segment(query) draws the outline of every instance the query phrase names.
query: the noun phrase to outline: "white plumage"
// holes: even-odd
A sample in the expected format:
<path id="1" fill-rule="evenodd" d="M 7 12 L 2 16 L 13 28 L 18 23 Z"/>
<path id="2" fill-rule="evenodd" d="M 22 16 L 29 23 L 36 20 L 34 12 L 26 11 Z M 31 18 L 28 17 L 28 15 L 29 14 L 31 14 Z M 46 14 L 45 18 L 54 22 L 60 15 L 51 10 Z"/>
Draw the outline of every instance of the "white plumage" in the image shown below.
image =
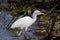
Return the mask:
<path id="1" fill-rule="evenodd" d="M 33 22 L 33 19 L 28 16 L 21 18 L 16 21 L 12 24 L 11 28 L 19 28 L 17 29 L 21 28 L 19 29 L 25 29 L 23 28 L 28 27 L 36 21 L 34 20 Z M 28 29 L 24 30 L 27 31 L 27 30 Z"/>
<path id="2" fill-rule="evenodd" d="M 28 27 L 32 25 L 36 20 L 37 19 L 37 15 L 41 15 L 45 13 L 40 12 L 39 10 L 35 10 L 33 13 L 32 18 L 28 16 L 26 16 L 22 18 L 19 19 L 13 23 L 11 27 L 12 29 L 17 28 L 21 30 L 25 29 L 26 32 L 28 28 Z M 20 35 L 22 31 L 20 31 L 19 35 Z"/>

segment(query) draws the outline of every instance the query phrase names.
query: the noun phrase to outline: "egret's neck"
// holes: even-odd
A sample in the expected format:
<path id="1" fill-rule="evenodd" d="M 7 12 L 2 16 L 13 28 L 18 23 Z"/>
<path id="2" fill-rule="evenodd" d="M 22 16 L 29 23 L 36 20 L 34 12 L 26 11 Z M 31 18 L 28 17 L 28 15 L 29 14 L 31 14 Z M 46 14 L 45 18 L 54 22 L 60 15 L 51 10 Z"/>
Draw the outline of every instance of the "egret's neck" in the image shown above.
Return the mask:
<path id="1" fill-rule="evenodd" d="M 34 13 L 33 12 L 32 18 L 35 20 L 37 20 L 37 15 Z"/>

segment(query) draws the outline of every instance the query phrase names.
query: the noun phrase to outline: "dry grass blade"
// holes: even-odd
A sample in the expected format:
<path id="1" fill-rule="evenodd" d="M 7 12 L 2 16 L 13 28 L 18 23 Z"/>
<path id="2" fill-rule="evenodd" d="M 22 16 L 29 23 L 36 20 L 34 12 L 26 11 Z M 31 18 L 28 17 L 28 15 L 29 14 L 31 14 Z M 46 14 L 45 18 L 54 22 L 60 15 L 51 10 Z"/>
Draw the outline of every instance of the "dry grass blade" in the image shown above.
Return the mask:
<path id="1" fill-rule="evenodd" d="M 51 11 L 55 10 L 55 8 L 59 5 L 55 4 L 57 5 L 54 5 L 54 7 L 46 13 L 46 15 L 50 13 L 51 13 Z"/>

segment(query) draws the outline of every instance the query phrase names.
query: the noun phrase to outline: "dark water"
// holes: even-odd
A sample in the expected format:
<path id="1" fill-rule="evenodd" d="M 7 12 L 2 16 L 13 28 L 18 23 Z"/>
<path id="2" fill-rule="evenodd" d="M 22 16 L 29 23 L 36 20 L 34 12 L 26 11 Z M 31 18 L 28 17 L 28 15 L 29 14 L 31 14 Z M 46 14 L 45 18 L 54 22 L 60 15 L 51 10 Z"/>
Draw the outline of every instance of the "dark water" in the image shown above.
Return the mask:
<path id="1" fill-rule="evenodd" d="M 12 32 L 7 29 L 6 28 L 9 22 L 11 21 L 12 17 L 10 14 L 12 14 L 10 12 L 2 11 L 1 11 L 0 16 L 0 40 L 23 40 L 24 38 L 24 34 L 23 34 L 19 37 L 15 36 L 15 33 Z M 30 31 L 30 29 L 34 31 L 30 32 L 26 32 L 26 37 L 29 38 L 29 37 L 33 38 L 33 37 L 35 38 L 31 40 L 39 40 L 43 38 L 44 37 L 40 37 L 40 38 L 36 36 L 33 34 L 35 30 L 37 27 L 36 26 L 38 25 L 35 24 L 33 25 L 29 28 Z"/>

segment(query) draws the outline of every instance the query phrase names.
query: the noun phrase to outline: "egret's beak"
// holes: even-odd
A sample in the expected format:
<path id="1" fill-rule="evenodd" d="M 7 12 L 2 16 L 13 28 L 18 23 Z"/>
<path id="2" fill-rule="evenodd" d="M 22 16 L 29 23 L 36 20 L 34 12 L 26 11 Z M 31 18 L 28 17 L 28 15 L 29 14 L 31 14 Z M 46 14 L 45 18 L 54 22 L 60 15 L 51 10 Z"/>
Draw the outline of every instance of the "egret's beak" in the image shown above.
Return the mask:
<path id="1" fill-rule="evenodd" d="M 40 12 L 40 15 L 44 16 L 45 14 L 42 12 Z"/>

